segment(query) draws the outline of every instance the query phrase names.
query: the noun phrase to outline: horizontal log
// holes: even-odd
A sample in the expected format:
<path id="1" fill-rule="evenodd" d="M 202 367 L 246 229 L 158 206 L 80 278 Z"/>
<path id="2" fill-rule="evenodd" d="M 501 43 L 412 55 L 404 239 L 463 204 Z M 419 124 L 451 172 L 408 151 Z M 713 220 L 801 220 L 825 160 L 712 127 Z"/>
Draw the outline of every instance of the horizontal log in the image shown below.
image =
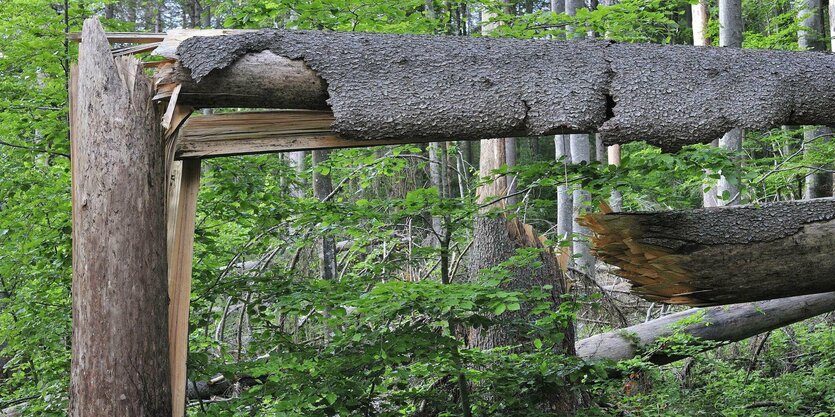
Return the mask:
<path id="1" fill-rule="evenodd" d="M 615 273 L 629 280 L 633 285 L 633 292 L 649 300 L 698 306 L 727 304 L 835 291 L 835 259 L 831 255 L 835 249 L 835 198 L 772 203 L 757 206 L 741 206 L 649 213 L 625 213 L 591 214 L 579 220 L 595 233 L 592 242 L 595 252 L 603 261 L 618 267 Z"/>
<path id="2" fill-rule="evenodd" d="M 361 141 L 342 138 L 330 128 L 334 116 L 327 111 L 287 110 L 278 111 L 223 113 L 192 117 L 184 123 L 179 132 L 176 159 L 201 158 L 290 151 L 363 147 L 382 145 L 393 145 L 417 142 L 412 140 L 383 140 Z"/>
<path id="3" fill-rule="evenodd" d="M 671 151 L 687 144 L 712 141 L 731 128 L 766 129 L 782 125 L 827 124 L 835 119 L 835 57 L 822 53 L 622 44 L 599 41 L 566 42 L 536 40 L 268 30 L 251 32 L 201 31 L 181 32 L 164 41 L 157 54 L 178 60 L 160 73 L 158 84 L 182 83 L 181 102 L 198 107 L 238 107 L 332 109 L 334 116 L 333 130 L 346 139 L 436 141 L 600 131 L 608 145 L 642 139 Z"/>
<path id="4" fill-rule="evenodd" d="M 704 341 L 726 343 L 738 341 L 806 319 L 835 310 L 835 292 L 825 293 L 703 309 L 692 309 L 626 328 L 590 337 L 576 343 L 576 352 L 579 357 L 587 359 L 607 359 L 616 361 L 630 359 L 640 354 L 649 354 L 648 360 L 656 364 L 667 364 L 683 357 L 662 352 L 648 352 L 661 338 L 672 335 L 677 328 L 683 333 Z M 676 325 L 686 319 L 695 319 L 696 314 L 700 315 L 697 322 L 686 325 Z M 707 344 L 703 350 L 711 348 Z"/>

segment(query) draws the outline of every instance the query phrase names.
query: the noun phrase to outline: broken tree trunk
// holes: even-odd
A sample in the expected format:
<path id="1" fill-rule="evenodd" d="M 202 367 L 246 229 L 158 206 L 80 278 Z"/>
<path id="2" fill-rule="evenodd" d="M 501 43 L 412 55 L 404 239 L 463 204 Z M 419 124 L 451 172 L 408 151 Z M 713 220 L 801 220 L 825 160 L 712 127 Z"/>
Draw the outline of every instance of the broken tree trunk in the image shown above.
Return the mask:
<path id="1" fill-rule="evenodd" d="M 96 19 L 89 19 L 84 22 L 83 41 L 80 46 L 77 85 L 73 88 L 72 125 L 72 188 L 73 211 L 72 354 L 69 415 L 74 416 L 171 416 L 168 345 L 168 299 L 166 245 L 164 156 L 160 136 L 159 118 L 152 101 L 152 84 L 144 75 L 141 63 L 131 58 L 113 59 L 104 31 Z"/>
<path id="2" fill-rule="evenodd" d="M 597 234 L 593 241 L 597 255 L 606 262 L 620 268 L 615 273 L 631 281 L 634 292 L 649 300 L 675 304 L 699 305 L 715 305 L 754 301 L 825 292 L 835 290 L 835 264 L 831 255 L 835 248 L 835 198 L 772 203 L 757 206 L 742 206 L 650 213 L 625 213 L 591 214 L 583 220 Z"/>
<path id="3" fill-rule="evenodd" d="M 703 309 L 692 309 L 626 328 L 590 337 L 576 343 L 577 356 L 587 359 L 627 360 L 641 354 L 648 354 L 648 361 L 658 364 L 667 364 L 683 357 L 667 354 L 662 351 L 650 352 L 661 338 L 671 335 L 677 330 L 705 341 L 723 344 L 742 340 L 752 336 L 835 310 L 835 292 L 825 293 Z M 676 325 L 683 320 L 688 320 L 688 324 Z M 710 349 L 712 345 L 706 345 L 704 349 Z"/>
<path id="4" fill-rule="evenodd" d="M 165 42 L 159 53 L 178 60 L 161 70 L 157 81 L 164 92 L 181 83 L 180 104 L 197 106 L 268 107 L 315 109 L 333 109 L 335 132 L 347 139 L 405 139 L 435 141 L 601 131 L 608 145 L 642 139 L 671 151 L 691 143 L 711 141 L 734 127 L 764 129 L 786 124 L 826 124 L 835 119 L 835 57 L 820 53 L 619 44 L 603 41 L 560 42 L 556 41 L 300 31 L 264 31 L 230 34 L 226 31 L 206 33 L 220 36 L 199 37 L 200 31 L 187 32 Z"/>

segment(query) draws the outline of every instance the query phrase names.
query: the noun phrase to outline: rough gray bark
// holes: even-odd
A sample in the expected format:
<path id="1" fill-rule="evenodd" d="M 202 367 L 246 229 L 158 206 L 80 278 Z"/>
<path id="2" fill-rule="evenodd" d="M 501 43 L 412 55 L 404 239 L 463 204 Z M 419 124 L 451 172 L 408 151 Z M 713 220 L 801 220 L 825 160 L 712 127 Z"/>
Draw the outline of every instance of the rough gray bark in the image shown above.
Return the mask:
<path id="1" fill-rule="evenodd" d="M 102 27 L 94 18 L 84 22 L 79 57 L 78 94 L 74 99 L 72 143 L 73 199 L 73 324 L 69 414 L 74 417 L 89 416 L 171 416 L 168 347 L 168 288 L 167 284 L 164 157 L 160 139 L 159 118 L 152 100 L 152 84 L 144 75 L 141 63 L 131 58 L 113 59 Z"/>
<path id="2" fill-rule="evenodd" d="M 320 240 L 320 249 L 319 253 L 321 278 L 328 280 L 336 279 L 337 275 L 336 254 L 335 240 L 333 236 L 325 234 Z M 314 196 L 321 201 L 325 201 L 333 191 L 332 179 L 330 175 L 324 175 L 320 172 L 314 169 L 313 178 L 313 186 Z M 326 150 L 313 150 L 312 157 L 313 166 L 315 167 L 327 161 L 330 151 Z"/>
<path id="3" fill-rule="evenodd" d="M 335 116 L 334 130 L 348 139 L 424 138 L 429 141 L 539 135 L 600 130 L 609 145 L 641 138 L 671 151 L 689 143 L 708 142 L 735 127 L 765 129 L 785 124 L 823 124 L 835 119 L 835 59 L 824 54 L 777 51 L 695 48 L 683 46 L 612 44 L 608 42 L 559 42 L 555 41 L 296 31 L 258 31 L 225 36 L 195 37 L 183 41 L 177 50 L 181 70 L 190 69 L 189 77 L 209 91 L 220 91 L 228 101 L 222 101 L 217 92 L 211 105 L 240 106 L 230 90 L 221 90 L 220 85 L 231 82 L 222 70 L 248 54 L 269 50 L 278 58 L 304 61 L 311 69 L 307 73 L 327 83 L 328 100 Z M 250 108 L 260 98 L 263 108 L 278 102 L 293 104 L 288 98 L 275 97 L 282 89 L 262 89 L 266 84 L 281 85 L 283 78 L 261 67 L 246 82 L 263 90 L 246 99 Z M 306 108 L 325 108 L 320 87 L 313 86 L 305 97 L 320 96 L 320 102 L 304 104 Z M 183 85 L 184 97 L 192 93 L 191 86 Z M 206 76 L 215 77 L 214 84 L 201 81 Z M 193 95 L 191 104 L 204 105 Z M 307 85 L 291 83 L 297 91 Z"/>
<path id="4" fill-rule="evenodd" d="M 604 359 L 617 361 L 629 359 L 641 354 L 646 354 L 660 338 L 671 335 L 677 327 L 683 332 L 705 341 L 718 342 L 722 344 L 738 341 L 806 319 L 835 310 L 835 292 L 825 293 L 703 309 L 692 309 L 626 328 L 590 337 L 577 342 L 576 348 L 578 357 L 595 360 Z M 650 355 L 648 360 L 656 364 L 667 364 L 683 357 L 666 354 L 661 350 Z M 675 326 L 682 320 L 692 318 L 697 314 L 701 317 L 700 321 L 684 326 Z"/>
<path id="5" fill-rule="evenodd" d="M 700 305 L 714 305 L 753 301 L 824 292 L 835 290 L 835 263 L 830 255 L 835 248 L 835 198 L 765 204 L 758 206 L 742 206 L 650 213 L 593 214 L 584 219 L 597 236 L 593 240 L 598 256 L 621 269 L 615 272 L 633 282 L 633 291 L 650 300 L 677 304 Z"/>

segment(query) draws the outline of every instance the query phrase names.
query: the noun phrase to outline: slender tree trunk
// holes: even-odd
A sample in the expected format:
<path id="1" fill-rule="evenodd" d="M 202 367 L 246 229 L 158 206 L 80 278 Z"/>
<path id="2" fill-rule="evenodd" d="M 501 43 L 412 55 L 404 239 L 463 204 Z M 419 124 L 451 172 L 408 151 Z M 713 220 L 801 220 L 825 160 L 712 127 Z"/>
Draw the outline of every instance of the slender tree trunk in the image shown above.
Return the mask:
<path id="1" fill-rule="evenodd" d="M 609 203 L 610 208 L 615 212 L 619 212 L 623 210 L 623 195 L 621 191 L 616 189 L 613 189 L 610 196 Z M 621 152 L 620 145 L 614 145 L 609 147 L 608 148 L 608 164 L 618 166 L 621 164 Z"/>
<path id="2" fill-rule="evenodd" d="M 445 159 L 446 153 L 441 150 L 445 147 L 445 143 L 433 142 L 428 145 L 429 151 L 429 160 L 430 181 L 431 185 L 437 188 L 439 198 L 443 199 L 447 197 L 446 192 L 446 174 L 443 161 Z M 444 235 L 444 219 L 440 216 L 432 216 L 433 241 L 437 243 L 441 243 Z"/>
<path id="3" fill-rule="evenodd" d="M 335 240 L 332 235 L 325 234 L 320 240 L 320 249 L 319 253 L 320 259 L 320 271 L 322 279 L 331 280 L 337 277 L 336 253 Z M 314 169 L 313 180 L 313 186 L 314 196 L 322 202 L 334 191 L 330 174 L 324 175 L 320 172 Z M 328 160 L 330 151 L 326 150 L 314 150 L 312 153 L 313 164 L 315 168 Z"/>
<path id="4" fill-rule="evenodd" d="M 709 43 L 707 35 L 709 16 L 707 0 L 699 0 L 698 3 L 691 5 L 692 16 L 693 44 L 696 46 L 707 46 Z"/>
<path id="5" fill-rule="evenodd" d="M 742 16 L 742 0 L 719 0 L 720 47 L 729 47 L 740 48 L 742 44 L 743 23 Z M 730 181 L 725 175 L 721 175 L 716 187 L 716 205 L 736 205 L 741 201 L 738 177 Z M 723 135 L 719 140 L 719 147 L 732 152 L 741 152 L 744 132 L 741 128 L 734 128 Z"/>
<path id="6" fill-rule="evenodd" d="M 826 51 L 826 43 L 824 37 L 823 13 L 822 8 L 823 4 L 822 0 L 801 0 L 799 14 L 802 19 L 801 24 L 802 30 L 798 31 L 798 46 L 802 49 L 818 51 Z M 828 168 L 824 165 L 816 165 L 805 178 L 804 197 L 808 199 L 832 196 L 833 180 L 832 173 L 817 170 Z M 804 155 L 807 156 L 815 150 L 817 144 L 831 140 L 832 130 L 825 126 L 811 127 L 806 126 L 803 134 L 804 144 Z"/>
<path id="7" fill-rule="evenodd" d="M 563 182 L 557 188 L 557 233 L 561 240 L 565 241 L 571 238 L 573 231 L 573 204 L 571 192 L 567 183 Z M 555 149 L 555 157 L 558 161 L 562 158 L 565 169 L 563 173 L 567 173 L 567 167 L 571 162 L 571 151 L 569 135 L 557 135 L 554 137 Z M 570 254 L 571 250 L 570 246 L 566 246 L 565 249 Z"/>
<path id="8" fill-rule="evenodd" d="M 584 0 L 565 0 L 565 13 L 570 16 L 576 16 L 576 12 L 580 9 L 586 7 Z M 573 25 L 568 25 L 566 28 L 568 38 L 573 39 L 584 38 L 585 32 Z"/>
<path id="9" fill-rule="evenodd" d="M 159 417 L 171 415 L 171 402 L 168 336 L 168 287 L 167 283 L 164 155 L 160 140 L 159 118 L 152 100 L 152 83 L 144 75 L 141 63 L 132 58 L 113 59 L 104 31 L 94 18 L 84 22 L 80 51 L 76 93 L 72 94 L 71 131 L 73 187 L 73 319 L 69 414 L 74 417 L 93 416 Z"/>
<path id="10" fill-rule="evenodd" d="M 511 169 L 516 166 L 517 160 L 517 153 L 516 138 L 510 137 L 505 139 L 504 145 L 505 147 L 506 165 Z M 507 199 L 508 205 L 516 205 L 519 201 L 519 197 L 515 194 L 517 190 L 516 175 L 508 175 L 507 186 Z"/>
<path id="11" fill-rule="evenodd" d="M 707 0 L 699 0 L 698 3 L 691 5 L 692 24 L 693 32 L 693 42 L 694 46 L 707 46 L 709 42 L 707 34 L 709 19 L 709 13 Z M 706 177 L 704 183 L 702 193 L 703 207 L 714 207 L 718 205 L 717 196 L 716 181 Z M 719 140 L 714 140 L 710 145 L 714 147 L 719 146 Z M 711 171 L 707 170 L 706 175 L 711 176 Z"/>
<path id="12" fill-rule="evenodd" d="M 618 166 L 621 164 L 621 145 L 606 146 L 607 160 L 608 164 Z M 609 207 L 615 212 L 619 212 L 623 210 L 623 195 L 621 191 L 617 189 L 613 189 L 609 199 Z M 617 4 L 620 0 L 608 0 L 604 2 L 604 6 L 611 6 Z M 598 133 L 597 137 L 599 141 L 599 146 L 603 146 L 602 135 Z M 609 38 L 608 30 L 604 37 Z"/>
<path id="13" fill-rule="evenodd" d="M 305 151 L 295 151 L 286 153 L 289 165 L 293 167 L 297 178 L 302 178 L 301 175 L 305 169 Z M 290 189 L 290 193 L 291 197 L 298 198 L 304 197 L 305 193 L 304 189 L 297 184 L 291 184 Z"/>
<path id="14" fill-rule="evenodd" d="M 576 219 L 587 211 L 590 207 L 590 192 L 580 189 L 575 189 L 572 193 L 572 218 L 574 219 L 572 227 L 574 240 L 572 250 L 577 269 L 588 275 L 593 275 L 594 269 L 594 259 L 591 253 L 588 242 L 589 230 L 577 223 Z M 591 158 L 590 143 L 590 138 L 588 134 L 570 134 L 570 142 L 571 162 L 574 164 L 589 163 Z M 568 16 L 575 16 L 578 9 L 585 7 L 584 0 L 566 0 L 565 9 Z M 582 37 L 582 31 L 577 28 L 570 28 L 576 32 L 568 35 L 572 37 Z"/>

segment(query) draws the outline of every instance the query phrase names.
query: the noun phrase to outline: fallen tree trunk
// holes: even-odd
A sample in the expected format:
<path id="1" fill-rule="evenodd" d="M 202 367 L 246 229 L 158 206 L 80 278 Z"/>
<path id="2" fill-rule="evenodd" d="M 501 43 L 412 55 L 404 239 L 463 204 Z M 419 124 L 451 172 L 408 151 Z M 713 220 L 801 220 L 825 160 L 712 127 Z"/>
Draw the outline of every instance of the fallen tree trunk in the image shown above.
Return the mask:
<path id="1" fill-rule="evenodd" d="M 576 346 L 577 354 L 580 358 L 591 359 L 625 360 L 649 352 L 648 360 L 656 364 L 665 364 L 683 358 L 663 351 L 647 352 L 659 339 L 673 334 L 677 323 L 683 320 L 698 318 L 697 322 L 682 326 L 679 331 L 704 341 L 717 342 L 723 344 L 742 340 L 752 336 L 835 310 L 835 292 L 825 293 L 750 303 L 700 309 L 692 309 L 612 332 L 596 335 L 579 341 Z M 713 345 L 705 345 L 704 350 L 710 349 Z"/>
<path id="2" fill-rule="evenodd" d="M 623 44 L 600 41 L 568 42 L 511 39 L 267 30 L 263 31 L 181 31 L 165 40 L 156 53 L 178 61 L 160 71 L 158 85 L 182 84 L 180 103 L 196 106 L 333 109 L 335 133 L 347 139 L 381 140 L 386 139 L 453 140 L 601 131 L 609 145 L 642 139 L 671 151 L 690 143 L 708 142 L 737 126 L 757 130 L 785 125 L 826 124 L 835 119 L 835 57 L 821 53 Z"/>
<path id="3" fill-rule="evenodd" d="M 632 282 L 634 293 L 652 301 L 699 306 L 727 304 L 772 299 L 798 295 L 822 293 L 835 290 L 835 261 L 831 255 L 835 249 L 835 198 L 772 203 L 757 206 L 742 206 L 650 213 L 616 213 L 587 215 L 583 220 L 596 234 L 592 240 L 596 253 L 602 260 L 620 268 L 614 272 Z"/>

